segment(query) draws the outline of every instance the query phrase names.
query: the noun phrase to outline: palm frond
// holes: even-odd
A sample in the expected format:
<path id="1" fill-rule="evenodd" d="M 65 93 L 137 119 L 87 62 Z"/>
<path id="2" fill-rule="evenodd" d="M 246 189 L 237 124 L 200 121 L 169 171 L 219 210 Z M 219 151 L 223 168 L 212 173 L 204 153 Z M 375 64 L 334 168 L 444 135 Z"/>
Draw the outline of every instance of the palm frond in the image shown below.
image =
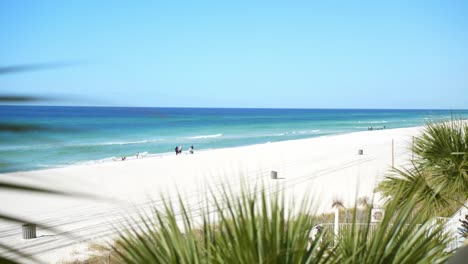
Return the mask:
<path id="1" fill-rule="evenodd" d="M 369 197 L 365 196 L 358 198 L 357 203 L 357 205 L 364 207 L 366 207 L 370 206 L 371 203 Z"/>
<path id="2" fill-rule="evenodd" d="M 66 60 L 68 61 L 56 61 L 40 63 L 26 64 L 12 65 L 4 66 L 0 67 L 0 75 L 13 74 L 27 72 L 36 71 L 41 70 L 54 69 L 73 66 L 79 64 L 79 62 L 77 61 L 72 61 Z"/>
<path id="3" fill-rule="evenodd" d="M 31 192 L 42 193 L 58 195 L 64 195 L 67 193 L 60 191 L 54 190 L 36 187 L 31 186 L 29 185 L 25 185 L 17 184 L 1 181 L 0 182 L 0 189 L 5 189 L 11 191 L 18 191 Z"/>
<path id="4" fill-rule="evenodd" d="M 13 65 L 0 67 L 0 75 L 6 75 L 34 71 L 57 68 L 72 66 L 78 63 L 75 61 L 58 61 L 52 62 L 31 64 Z M 51 128 L 35 124 L 21 124 L 9 122 L 0 122 L 0 132 L 14 133 L 31 132 L 46 130 L 51 130 Z M 0 184 L 0 190 L 14 191 L 40 193 L 52 195 L 66 195 L 64 192 L 25 185 L 21 185 L 2 181 Z M 19 103 L 40 101 L 45 99 L 45 97 L 3 94 L 0 97 L 0 103 Z M 0 214 L 0 219 L 10 221 L 21 223 L 28 223 L 28 219 L 22 219 L 5 214 Z M 4 249 L 21 257 L 27 259 L 32 259 L 31 256 L 24 254 L 17 250 L 2 244 L 0 244 L 0 248 Z M 0 263 L 17 263 L 15 262 L 0 255 Z M 74 196 L 78 196 L 84 198 L 95 198 L 84 194 L 74 194 Z M 0 162 L 0 167 L 5 167 L 7 164 L 3 162 Z M 39 225 L 41 227 L 46 229 L 53 230 L 45 226 Z M 57 130 L 57 128 L 52 128 L 53 130 Z"/>
<path id="5" fill-rule="evenodd" d="M 384 180 L 378 186 L 377 191 L 379 191 L 385 196 L 389 198 L 388 201 L 392 202 L 396 201 L 400 206 L 402 206 L 411 202 L 415 202 L 419 208 L 426 208 L 425 212 L 435 216 L 435 215 L 442 216 L 450 215 L 458 208 L 456 203 L 449 195 L 450 192 L 431 182 L 431 171 L 421 171 L 415 167 L 411 169 L 401 169 L 393 168 L 391 174 L 385 176 Z M 399 195 L 401 193 L 404 195 Z"/>
<path id="6" fill-rule="evenodd" d="M 30 96 L 12 95 L 0 95 L 0 102 L 10 102 L 15 103 L 22 102 L 31 102 L 43 100 L 44 99 L 40 97 Z"/>
<path id="7" fill-rule="evenodd" d="M 421 136 L 415 138 L 415 144 L 414 151 L 417 156 L 416 163 L 421 168 L 431 169 L 433 178 L 437 181 L 441 188 L 449 189 L 455 192 L 467 194 L 465 199 L 468 197 L 468 124 L 465 120 L 453 120 L 449 122 L 433 123 L 427 124 L 424 131 Z"/>
<path id="8" fill-rule="evenodd" d="M 332 208 L 343 208 L 345 207 L 344 204 L 343 200 L 339 198 L 334 198 L 332 202 Z"/>
<path id="9" fill-rule="evenodd" d="M 123 263 L 443 263 L 451 254 L 444 251 L 450 239 L 443 231 L 441 226 L 432 223 L 425 212 L 414 217 L 417 202 L 412 200 L 402 205 L 399 201 L 408 193 L 403 190 L 395 194 L 395 199 L 385 207 L 386 213 L 382 222 L 378 225 L 371 223 L 370 217 L 371 207 L 365 210 L 367 216 L 363 223 L 358 223 L 358 218 L 355 212 L 351 226 L 340 231 L 338 242 L 334 247 L 330 230 L 325 229 L 311 238 L 310 231 L 318 224 L 309 199 L 298 204 L 290 203 L 288 207 L 285 202 L 284 192 L 267 190 L 263 187 L 253 191 L 247 187 L 238 196 L 229 188 L 222 188 L 222 192 L 212 192 L 202 204 L 196 208 L 189 206 L 190 201 L 180 198 L 175 203 L 165 198 L 163 208 L 154 208 L 154 215 L 141 217 L 143 228 L 127 228 L 113 246 Z"/>
<path id="10" fill-rule="evenodd" d="M 131 230 L 123 234 L 116 244 L 115 249 L 126 263 L 131 263 L 277 263 L 322 263 L 324 258 L 331 252 L 326 243 L 321 243 L 319 239 L 309 241 L 309 232 L 315 224 L 307 214 L 295 214 L 288 210 L 284 197 L 278 192 L 267 192 L 264 188 L 257 193 L 251 190 L 243 190 L 241 195 L 237 196 L 229 188 L 225 188 L 221 195 L 212 193 L 199 211 L 201 215 L 196 216 L 189 208 L 187 201 L 180 198 L 176 205 L 166 200 L 162 210 L 155 209 L 155 218 L 142 218 L 147 229 Z M 310 211 L 310 203 L 304 202 L 298 207 L 306 211 Z"/>
<path id="11" fill-rule="evenodd" d="M 420 136 L 416 137 L 413 149 L 416 155 L 413 165 L 410 169 L 394 169 L 381 183 L 378 188 L 386 197 L 392 197 L 397 190 L 404 189 L 408 194 L 414 192 L 414 196 L 403 196 L 399 204 L 403 204 L 412 199 L 416 200 L 419 207 L 425 207 L 432 208 L 432 215 L 448 216 L 455 212 L 468 198 L 468 123 L 463 120 L 453 120 L 439 123 L 428 123 Z"/>

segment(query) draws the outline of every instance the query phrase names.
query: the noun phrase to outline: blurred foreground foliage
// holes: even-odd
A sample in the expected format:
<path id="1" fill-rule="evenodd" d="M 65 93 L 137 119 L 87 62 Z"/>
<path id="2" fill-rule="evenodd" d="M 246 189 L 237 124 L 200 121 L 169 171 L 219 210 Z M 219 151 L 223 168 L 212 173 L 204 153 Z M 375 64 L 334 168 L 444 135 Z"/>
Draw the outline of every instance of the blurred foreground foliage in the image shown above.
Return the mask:
<path id="1" fill-rule="evenodd" d="M 197 206 L 193 206 L 193 201 L 180 197 L 174 201 L 162 197 L 162 205 L 154 207 L 152 213 L 142 213 L 138 219 L 129 219 L 127 228 L 120 232 L 119 238 L 109 246 L 94 247 L 96 254 L 84 262 L 72 262 L 80 263 L 155 263 L 343 263 L 445 263 L 452 253 L 447 248 L 452 238 L 445 233 L 443 225 L 435 222 L 425 214 L 414 214 L 417 202 L 410 202 L 401 206 L 397 199 L 386 205 L 384 219 L 379 223 L 372 223 L 370 215 L 372 207 L 355 207 L 350 214 L 350 224 L 340 228 L 339 236 L 335 238 L 332 226 L 318 226 L 323 223 L 321 217 L 329 217 L 315 213 L 313 200 L 306 198 L 297 202 L 285 198 L 284 192 L 276 188 L 251 188 L 244 186 L 239 194 L 226 187 L 211 193 Z M 403 191 L 397 197 L 407 195 Z"/>
<path id="2" fill-rule="evenodd" d="M 70 62 L 47 62 L 49 63 L 28 64 L 4 66 L 0 67 L 0 76 L 33 71 L 58 68 L 75 64 Z M 55 195 L 67 195 L 60 191 L 51 190 L 32 186 L 17 184 L 0 180 L 0 191 L 10 191 L 36 193 Z M 5 122 L 4 120 L 0 120 L 0 133 L 17 133 L 32 132 L 51 129 L 48 127 L 35 124 L 20 124 L 12 122 Z M 19 103 L 28 103 L 41 101 L 46 99 L 45 97 L 0 93 L 0 105 L 4 104 Z M 29 223 L 29 219 L 23 219 L 9 215 L 10 214 L 0 213 L 0 220 L 17 223 L 20 228 L 20 224 Z M 16 250 L 4 244 L 0 244 L 0 249 L 4 249 L 11 252 L 24 259 L 29 259 L 35 261 L 34 258 Z M 8 259 L 0 255 L 0 263 L 16 263 L 14 260 Z M 7 166 L 8 164 L 0 160 L 0 169 Z M 49 229 L 48 227 L 39 225 L 40 228 Z"/>

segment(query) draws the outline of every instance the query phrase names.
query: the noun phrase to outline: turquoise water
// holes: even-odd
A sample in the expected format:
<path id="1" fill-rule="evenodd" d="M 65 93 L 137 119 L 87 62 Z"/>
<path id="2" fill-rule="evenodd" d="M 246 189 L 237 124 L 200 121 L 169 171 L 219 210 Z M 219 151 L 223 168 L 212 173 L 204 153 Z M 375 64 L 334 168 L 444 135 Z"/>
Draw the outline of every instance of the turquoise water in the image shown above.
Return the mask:
<path id="1" fill-rule="evenodd" d="M 41 169 L 80 163 L 105 161 L 138 153 L 146 152 L 150 155 L 165 153 L 173 153 L 175 146 L 180 145 L 186 149 L 193 144 L 196 150 L 239 146 L 360 131 L 367 131 L 369 127 L 402 128 L 422 125 L 429 120 L 436 121 L 468 116 L 468 110 L 373 110 L 339 109 L 224 109 L 202 108 L 139 108 L 93 107 L 5 106 L 0 106 L 1 123 L 9 122 L 39 125 L 44 130 L 16 133 L 0 132 L 0 159 L 3 164 L 0 171 L 4 172 Z"/>

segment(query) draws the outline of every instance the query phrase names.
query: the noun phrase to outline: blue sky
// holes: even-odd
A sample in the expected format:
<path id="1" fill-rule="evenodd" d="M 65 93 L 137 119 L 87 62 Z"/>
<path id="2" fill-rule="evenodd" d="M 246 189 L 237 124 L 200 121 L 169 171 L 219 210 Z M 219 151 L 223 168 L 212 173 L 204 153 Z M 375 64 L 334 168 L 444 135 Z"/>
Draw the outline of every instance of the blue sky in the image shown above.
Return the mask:
<path id="1" fill-rule="evenodd" d="M 45 103 L 60 105 L 78 105 L 224 107 L 349 108 L 468 108 L 468 1 L 230 1 L 19 1 L 0 1 L 0 66 L 53 61 L 79 61 L 74 67 L 0 76 L 1 92 L 55 96 L 62 99 Z"/>

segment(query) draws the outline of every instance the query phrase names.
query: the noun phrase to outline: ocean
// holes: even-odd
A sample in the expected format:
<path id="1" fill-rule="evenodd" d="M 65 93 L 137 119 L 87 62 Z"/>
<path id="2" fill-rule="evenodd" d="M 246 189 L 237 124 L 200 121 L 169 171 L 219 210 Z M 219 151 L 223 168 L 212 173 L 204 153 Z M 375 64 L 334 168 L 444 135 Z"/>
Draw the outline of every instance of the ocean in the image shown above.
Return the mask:
<path id="1" fill-rule="evenodd" d="M 419 126 L 429 121 L 438 121 L 468 116 L 468 110 L 399 110 L 357 109 L 229 109 L 207 108 L 85 107 L 39 106 L 10 106 L 2 105 L 0 109 L 0 119 L 2 124 L 9 123 L 35 125 L 43 128 L 38 130 L 15 132 L 0 131 L 0 173 L 42 169 L 78 164 L 113 161 L 125 156 L 134 156 L 138 153 L 148 156 L 174 153 L 175 146 L 183 146 L 185 151 L 192 144 L 196 151 L 210 149 L 231 147 L 307 138 L 361 131 L 367 131 L 369 127 L 385 129 Z"/>

